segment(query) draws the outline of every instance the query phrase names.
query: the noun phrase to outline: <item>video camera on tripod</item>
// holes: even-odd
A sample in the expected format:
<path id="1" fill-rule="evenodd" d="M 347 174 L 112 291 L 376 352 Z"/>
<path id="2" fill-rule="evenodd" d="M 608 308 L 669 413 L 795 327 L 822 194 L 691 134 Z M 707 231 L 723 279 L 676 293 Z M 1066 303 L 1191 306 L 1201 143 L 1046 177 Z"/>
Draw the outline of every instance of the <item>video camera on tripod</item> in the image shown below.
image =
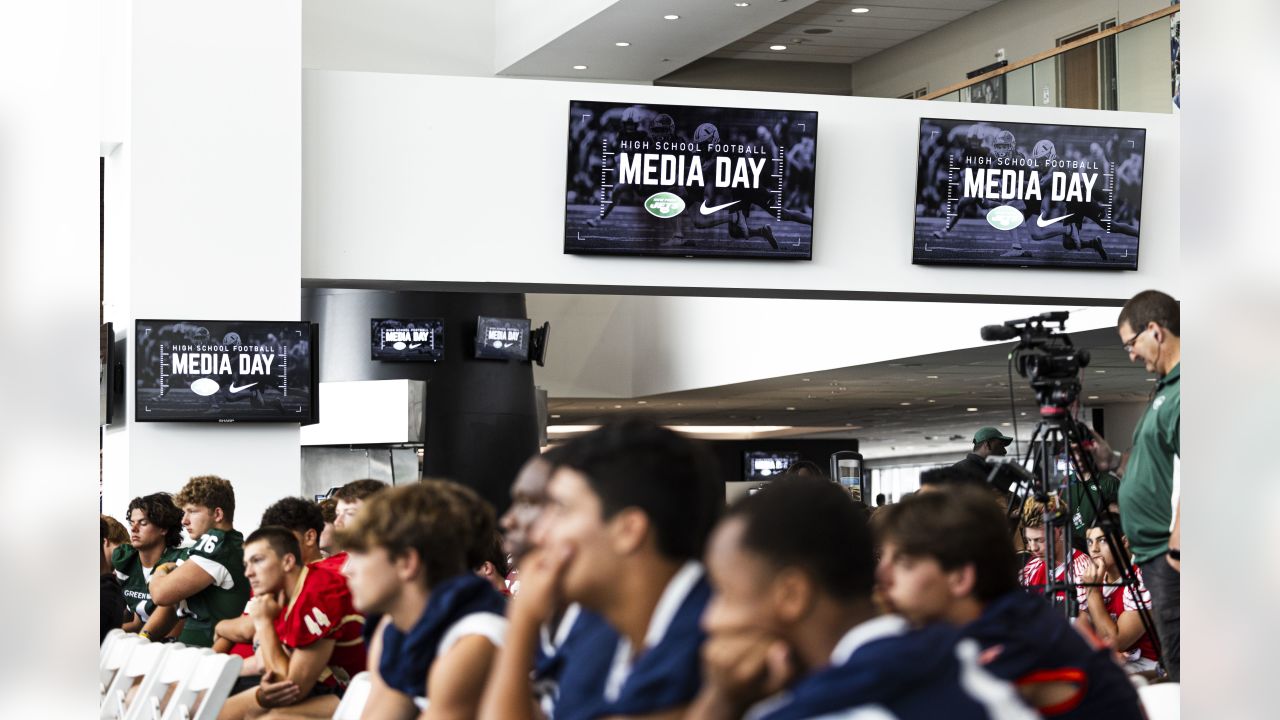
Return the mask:
<path id="1" fill-rule="evenodd" d="M 1065 323 L 1069 316 L 1068 311 L 1053 311 L 1023 319 L 1011 320 L 999 325 L 989 325 L 981 329 L 982 340 L 999 341 L 1020 338 L 1020 342 L 1013 350 L 1013 364 L 1020 376 L 1027 378 L 1039 404 L 1041 416 L 1045 418 L 1065 416 L 1078 398 L 1081 388 L 1079 372 L 1091 362 L 1088 351 L 1075 348 L 1065 330 Z M 1053 323 L 1058 325 L 1057 331 L 1048 326 Z"/>

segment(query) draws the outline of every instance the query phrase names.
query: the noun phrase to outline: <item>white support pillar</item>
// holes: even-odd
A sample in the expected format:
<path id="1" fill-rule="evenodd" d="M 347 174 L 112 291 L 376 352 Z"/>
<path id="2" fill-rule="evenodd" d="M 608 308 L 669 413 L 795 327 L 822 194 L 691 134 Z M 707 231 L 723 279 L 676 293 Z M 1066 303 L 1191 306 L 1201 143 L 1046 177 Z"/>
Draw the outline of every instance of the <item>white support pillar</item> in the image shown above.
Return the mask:
<path id="1" fill-rule="evenodd" d="M 121 143 L 106 164 L 106 319 L 129 338 L 126 374 L 128 399 L 104 439 L 104 512 L 122 518 L 132 496 L 157 491 L 177 491 L 189 476 L 216 473 L 233 481 L 237 498 L 236 527 L 246 531 L 256 527 L 262 510 L 274 500 L 301 490 L 299 428 L 293 424 L 134 423 L 133 418 L 133 323 L 136 318 L 298 320 L 300 311 L 301 220 L 301 0 L 175 3 L 164 0 L 134 0 L 104 6 L 104 63 L 103 140 Z"/>

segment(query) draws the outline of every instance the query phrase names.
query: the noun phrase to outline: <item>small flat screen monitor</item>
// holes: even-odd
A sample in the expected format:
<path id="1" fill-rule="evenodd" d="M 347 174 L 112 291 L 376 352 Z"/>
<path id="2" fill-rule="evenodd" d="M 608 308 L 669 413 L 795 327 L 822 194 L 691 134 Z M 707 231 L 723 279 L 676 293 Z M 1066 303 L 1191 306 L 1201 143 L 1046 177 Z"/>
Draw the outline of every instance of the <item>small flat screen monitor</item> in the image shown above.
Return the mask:
<path id="1" fill-rule="evenodd" d="M 782 475 L 793 464 L 801 459 L 800 452 L 784 451 L 745 451 L 743 480 L 770 480 Z"/>
<path id="2" fill-rule="evenodd" d="M 444 347 L 444 322 L 440 319 L 381 319 L 371 319 L 371 359 L 383 361 L 437 362 L 443 357 Z"/>
<path id="3" fill-rule="evenodd" d="M 317 384 L 315 346 L 318 338 L 315 324 L 304 322 L 221 321 L 168 319 L 135 321 L 135 417 L 136 421 L 277 422 L 311 423 L 317 421 L 318 413 L 314 395 Z"/>
<path id="4" fill-rule="evenodd" d="M 1124 270 L 1137 270 L 1142 211 L 1142 193 L 1146 131 L 1142 128 L 1109 127 L 922 118 L 919 133 L 913 255 L 913 264 Z"/>
<path id="5" fill-rule="evenodd" d="M 808 260 L 812 257 L 818 112 L 774 109 L 645 104 L 575 100 L 569 103 L 565 200 L 564 253 L 575 254 Z"/>
<path id="6" fill-rule="evenodd" d="M 527 360 L 529 356 L 531 322 L 526 318 L 501 318 L 480 316 L 477 320 L 477 327 L 475 341 L 475 357 L 483 359 L 508 360 Z"/>

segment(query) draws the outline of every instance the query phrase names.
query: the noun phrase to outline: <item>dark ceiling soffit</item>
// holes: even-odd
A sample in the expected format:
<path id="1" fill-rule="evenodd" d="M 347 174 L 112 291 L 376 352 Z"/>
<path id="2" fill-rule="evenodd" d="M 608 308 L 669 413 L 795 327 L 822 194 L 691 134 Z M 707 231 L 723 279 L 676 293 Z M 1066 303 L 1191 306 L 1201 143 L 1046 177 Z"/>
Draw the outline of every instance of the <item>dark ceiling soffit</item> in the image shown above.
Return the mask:
<path id="1" fill-rule="evenodd" d="M 363 279 L 317 279 L 303 278 L 302 288 L 364 289 L 375 290 L 456 292 L 564 294 L 654 296 L 722 297 L 835 300 L 1044 305 L 1074 305 L 1108 307 L 1122 307 L 1128 298 L 1108 298 L 979 294 L 811 290 L 776 288 L 718 288 L 663 286 L 629 286 L 539 283 L 501 283 L 367 280 Z"/>

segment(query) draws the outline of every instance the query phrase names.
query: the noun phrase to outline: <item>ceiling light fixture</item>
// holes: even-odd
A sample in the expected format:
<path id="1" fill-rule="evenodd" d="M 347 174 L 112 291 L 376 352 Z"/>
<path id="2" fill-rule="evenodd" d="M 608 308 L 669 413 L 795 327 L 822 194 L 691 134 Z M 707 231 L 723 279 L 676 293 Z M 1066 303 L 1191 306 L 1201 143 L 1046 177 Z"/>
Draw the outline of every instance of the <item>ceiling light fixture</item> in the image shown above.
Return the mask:
<path id="1" fill-rule="evenodd" d="M 631 43 L 627 42 L 617 42 L 616 41 L 615 46 L 620 47 L 629 47 Z"/>
<path id="2" fill-rule="evenodd" d="M 573 68 L 575 70 L 584 70 L 588 69 L 588 66 L 584 65 L 574 65 Z"/>
<path id="3" fill-rule="evenodd" d="M 1086 397 L 1088 398 L 1086 399 L 1093 400 L 1098 400 L 1100 396 L 1095 395 L 1091 395 Z"/>
<path id="4" fill-rule="evenodd" d="M 787 411 L 794 411 L 796 408 L 792 406 L 789 406 L 785 408 Z"/>
<path id="5" fill-rule="evenodd" d="M 637 404 L 642 405 L 648 404 L 647 403 L 647 401 L 641 400 L 637 401 Z"/>
<path id="6" fill-rule="evenodd" d="M 979 408 L 973 407 L 969 407 L 965 409 L 968 412 L 977 412 Z"/>
<path id="7" fill-rule="evenodd" d="M 747 7 L 751 4 L 747 2 L 738 2 L 734 3 L 735 7 L 744 8 L 742 7 Z"/>
<path id="8" fill-rule="evenodd" d="M 1002 422 L 1001 425 L 1003 427 L 1008 427 L 1012 424 L 1008 422 Z"/>
<path id="9" fill-rule="evenodd" d="M 929 375 L 925 377 L 928 379 L 937 379 L 940 377 L 936 375 Z"/>
<path id="10" fill-rule="evenodd" d="M 864 14 L 870 12 L 869 8 L 863 7 L 859 7 L 855 8 L 851 8 L 851 12 L 855 14 Z"/>
<path id="11" fill-rule="evenodd" d="M 909 402 L 904 402 L 906 401 L 898 403 L 902 406 L 909 406 L 912 404 Z"/>
<path id="12" fill-rule="evenodd" d="M 769 50 L 778 51 L 785 51 L 788 47 L 785 45 L 771 45 Z"/>
<path id="13" fill-rule="evenodd" d="M 663 15 L 663 19 L 670 21 L 678 20 L 680 16 L 673 14 Z"/>

